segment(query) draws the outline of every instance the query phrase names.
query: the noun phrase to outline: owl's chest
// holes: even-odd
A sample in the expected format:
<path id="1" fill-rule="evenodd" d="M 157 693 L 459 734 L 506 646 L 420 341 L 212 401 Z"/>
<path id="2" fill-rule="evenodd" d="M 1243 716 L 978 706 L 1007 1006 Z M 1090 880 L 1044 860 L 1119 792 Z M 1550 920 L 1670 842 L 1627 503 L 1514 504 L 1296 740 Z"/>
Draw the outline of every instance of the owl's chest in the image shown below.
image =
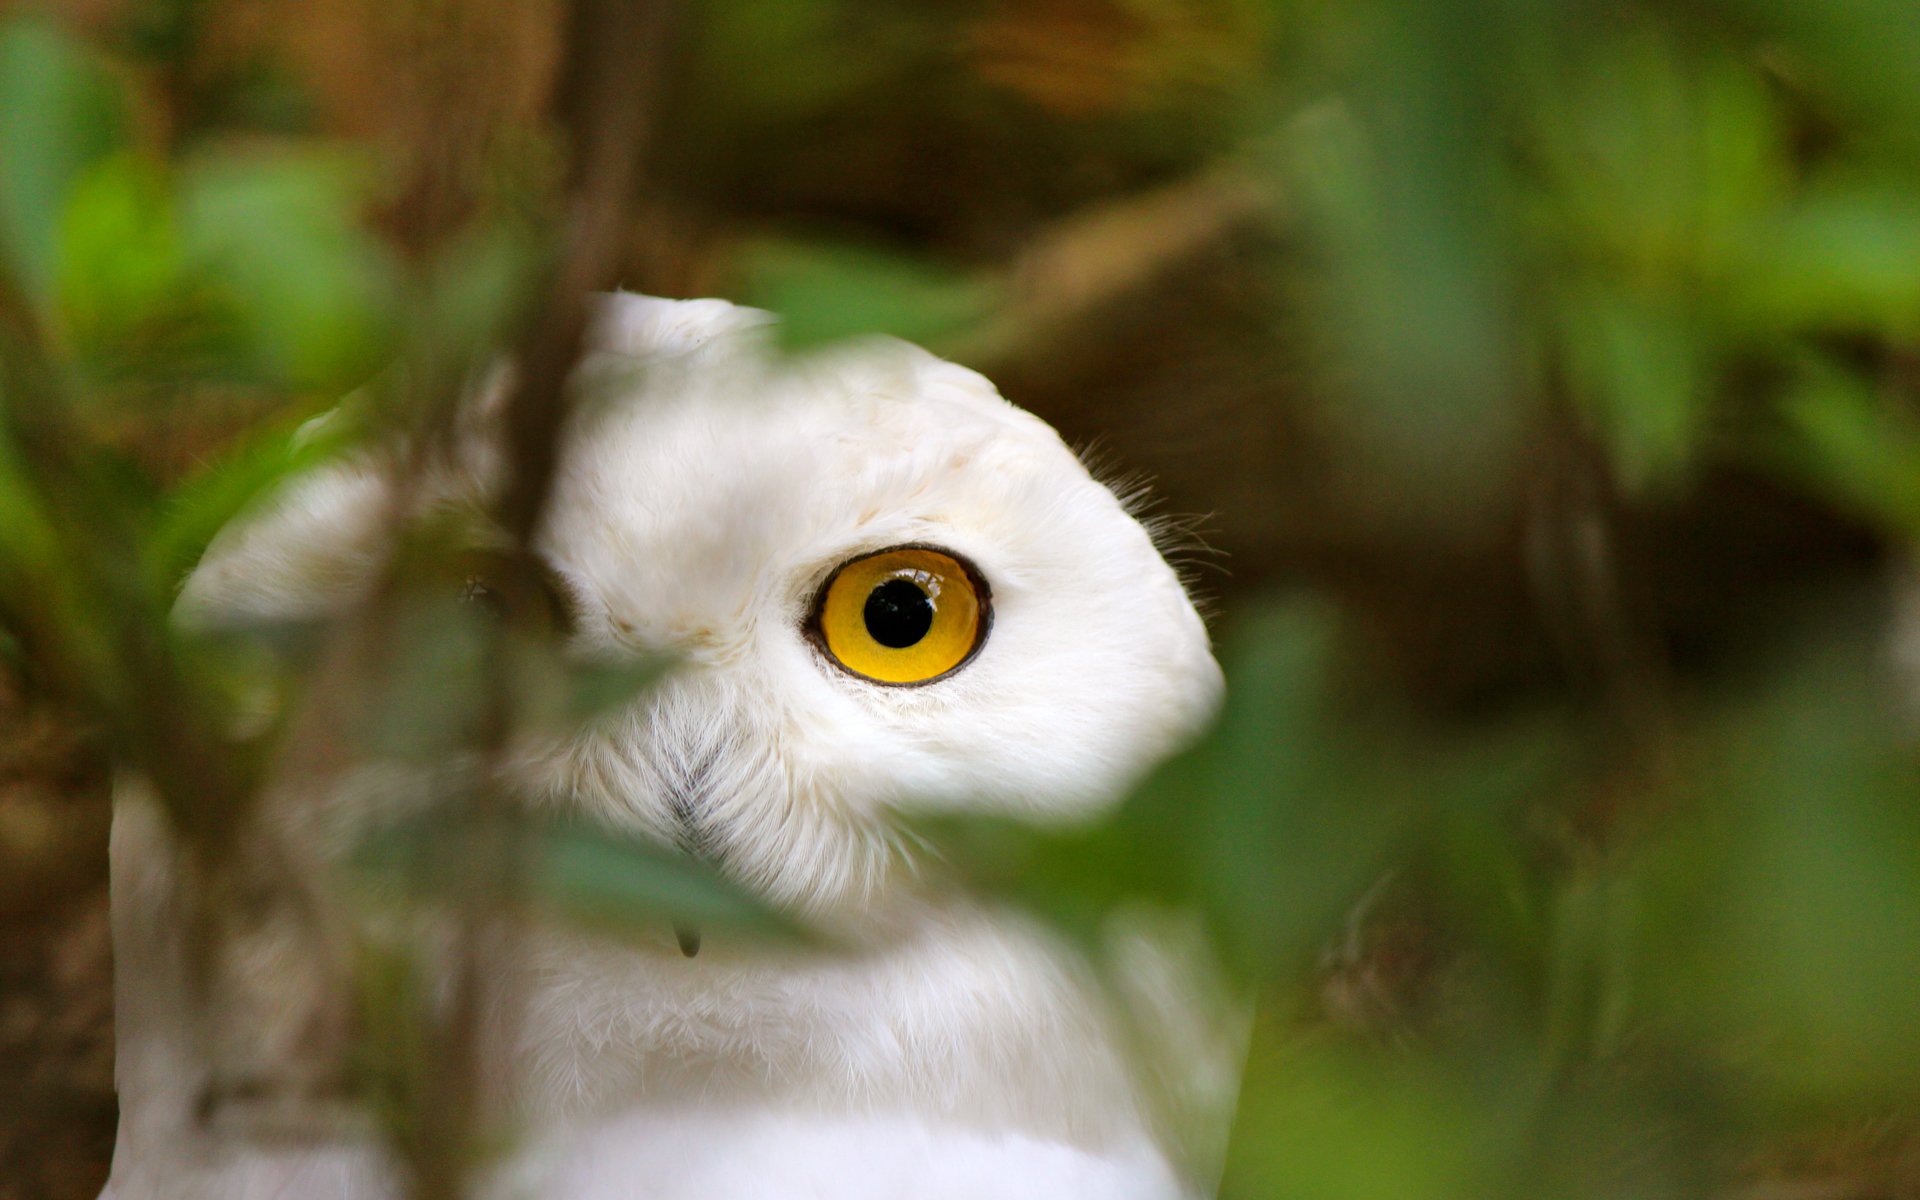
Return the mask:
<path id="1" fill-rule="evenodd" d="M 799 957 L 733 956 L 711 947 L 692 959 L 582 941 L 541 949 L 518 1060 L 522 1104 L 539 1115 L 607 1113 L 642 1107 L 681 1108 L 692 1102 L 745 1105 L 789 1112 L 919 1115 L 992 1128 L 1021 1128 L 1093 1147 L 1139 1135 L 1144 1119 L 1099 995 L 1071 957 L 1034 930 L 982 912 L 933 912 L 906 937 L 866 953 Z"/>

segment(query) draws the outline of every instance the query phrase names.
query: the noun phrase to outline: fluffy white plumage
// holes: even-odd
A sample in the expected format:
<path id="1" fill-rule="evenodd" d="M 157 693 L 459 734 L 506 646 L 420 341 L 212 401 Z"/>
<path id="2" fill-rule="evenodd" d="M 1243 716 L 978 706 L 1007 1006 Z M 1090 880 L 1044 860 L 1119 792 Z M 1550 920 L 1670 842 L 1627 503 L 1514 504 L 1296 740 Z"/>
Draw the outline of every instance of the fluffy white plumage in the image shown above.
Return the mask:
<path id="1" fill-rule="evenodd" d="M 1041 421 L 1005 402 L 981 376 L 898 342 L 877 341 L 791 364 L 764 347 L 765 315 L 714 301 L 676 302 L 618 295 L 606 303 L 586 375 L 597 397 L 569 428 L 541 552 L 574 594 L 581 650 L 611 655 L 671 649 L 684 665 L 635 711 L 530 757 L 529 774 L 549 801 L 673 843 L 695 823 L 700 840 L 738 879 L 846 934 L 851 953 L 745 951 L 716 942 L 687 960 L 664 932 L 654 951 L 556 931 L 529 948 L 527 1020 L 498 1034 L 505 1089 L 528 1129 L 527 1150 L 490 1185 L 499 1197 L 1173 1197 L 1188 1191 L 1136 1083 L 1103 1000 L 1073 957 L 1028 923 L 928 885 L 891 834 L 891 813 L 931 805 L 1058 819 L 1096 812 L 1206 721 L 1222 686 L 1200 618 L 1146 531 Z M 189 1041 L 171 906 L 172 848 L 137 787 L 124 788 L 115 820 L 114 875 L 123 1120 L 108 1197 L 387 1197 L 394 1185 L 375 1148 L 351 1145 L 297 1152 L 227 1144 L 195 1126 L 190 1100 L 206 1073 Z M 220 537 L 182 596 L 181 619 L 204 622 L 323 613 L 345 605 L 378 569 L 390 480 L 376 464 L 355 463 L 310 478 Z M 805 630 L 813 597 L 840 563 L 901 544 L 938 546 L 974 563 L 991 588 L 992 624 L 977 657 L 926 687 L 885 687 L 835 668 Z M 427 489 L 450 501 L 483 494 L 491 468 L 479 450 Z"/>

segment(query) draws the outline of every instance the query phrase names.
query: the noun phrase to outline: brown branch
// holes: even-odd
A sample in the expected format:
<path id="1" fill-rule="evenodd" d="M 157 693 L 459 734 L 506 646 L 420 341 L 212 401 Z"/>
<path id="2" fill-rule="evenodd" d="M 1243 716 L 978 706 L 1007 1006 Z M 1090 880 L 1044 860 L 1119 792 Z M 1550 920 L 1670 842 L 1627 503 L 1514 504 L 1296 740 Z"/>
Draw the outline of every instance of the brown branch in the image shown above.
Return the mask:
<path id="1" fill-rule="evenodd" d="M 620 250 L 634 219 L 634 201 L 651 132 L 648 116 L 676 14 L 666 0 L 577 0 L 570 6 L 558 118 L 573 150 L 562 245 L 543 289 L 542 303 L 513 355 L 516 379 L 500 421 L 507 468 L 493 516 L 521 559 L 527 557 L 546 507 L 572 396 L 570 382 L 592 319 L 592 294 L 618 280 Z M 504 631 L 495 631 L 488 650 L 489 693 L 484 727 L 479 736 L 480 782 L 463 826 L 458 973 L 451 1012 L 436 1038 L 438 1052 L 419 1116 L 426 1123 L 412 1143 L 413 1194 L 423 1200 L 451 1200 L 463 1192 L 485 1089 L 483 1014 L 490 1008 L 518 1009 L 498 966 L 511 951 L 512 923 L 525 866 L 511 835 L 504 773 L 512 731 L 511 649 Z"/>
<path id="2" fill-rule="evenodd" d="M 1280 208 L 1275 189 L 1262 173 L 1233 157 L 1193 176 L 1093 208 L 1058 222 L 1020 252 L 1005 272 L 1011 288 L 1006 306 L 984 329 L 955 346 L 941 347 L 955 358 L 988 370 L 1047 349 L 1063 332 L 1098 315 L 1107 306 L 1142 291 L 1162 275 Z"/>
<path id="3" fill-rule="evenodd" d="M 674 6 L 665 0 L 575 0 L 570 9 L 558 115 L 572 148 L 572 166 L 565 212 L 566 232 L 561 254 L 546 283 L 541 310 L 514 354 L 518 380 L 504 411 L 504 436 L 512 458 L 496 514 L 500 526 L 516 543 L 524 545 L 536 531 L 555 464 L 560 433 L 566 415 L 568 378 L 582 348 L 591 314 L 591 295 L 619 281 L 619 254 L 634 221 L 634 202 L 652 133 L 648 115 L 676 22 Z"/>

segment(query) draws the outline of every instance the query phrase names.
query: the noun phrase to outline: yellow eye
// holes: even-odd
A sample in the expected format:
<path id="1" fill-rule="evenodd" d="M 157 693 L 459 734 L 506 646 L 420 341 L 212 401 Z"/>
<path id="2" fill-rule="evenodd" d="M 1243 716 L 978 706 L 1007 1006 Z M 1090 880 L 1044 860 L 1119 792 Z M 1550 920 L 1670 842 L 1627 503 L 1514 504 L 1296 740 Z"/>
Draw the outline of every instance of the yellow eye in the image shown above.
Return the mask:
<path id="1" fill-rule="evenodd" d="M 816 607 L 815 624 L 829 656 L 850 672 L 884 684 L 928 683 L 964 665 L 982 644 L 990 618 L 986 584 L 967 563 L 941 550 L 908 546 L 879 551 L 842 564 L 826 584 Z"/>

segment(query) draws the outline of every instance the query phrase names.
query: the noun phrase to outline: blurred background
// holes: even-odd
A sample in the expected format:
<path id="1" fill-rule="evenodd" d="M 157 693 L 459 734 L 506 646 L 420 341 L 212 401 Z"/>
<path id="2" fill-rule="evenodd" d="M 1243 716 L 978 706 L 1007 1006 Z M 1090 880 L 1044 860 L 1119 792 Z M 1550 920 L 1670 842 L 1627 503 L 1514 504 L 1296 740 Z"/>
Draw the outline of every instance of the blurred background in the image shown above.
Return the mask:
<path id="1" fill-rule="evenodd" d="M 1223 1185 L 1230 1197 L 1876 1200 L 1920 1195 L 1920 593 L 1908 551 L 1920 524 L 1920 9 L 1902 0 L 716 0 L 659 8 L 631 57 L 646 101 L 610 123 L 578 83 L 582 12 L 557 0 L 71 0 L 0 8 L 0 954 L 0 1200 L 88 1197 L 104 1179 L 114 1120 L 105 846 L 111 764 L 156 771 L 217 728 L 154 729 L 156 686 L 221 696 L 220 662 L 168 639 L 165 606 L 214 527 L 314 453 L 288 451 L 290 430 L 403 361 L 422 379 L 509 343 L 568 214 L 569 170 L 596 129 L 644 147 L 599 279 L 669 296 L 720 295 L 780 311 L 795 350 L 867 330 L 898 333 L 982 370 L 1119 480 L 1148 485 L 1211 612 L 1233 699 L 1215 735 L 1156 775 L 1110 826 L 1068 835 L 957 828 L 951 853 L 991 886 L 1083 932 L 1115 909 L 1161 902 L 1201 911 L 1259 1013 Z"/>

